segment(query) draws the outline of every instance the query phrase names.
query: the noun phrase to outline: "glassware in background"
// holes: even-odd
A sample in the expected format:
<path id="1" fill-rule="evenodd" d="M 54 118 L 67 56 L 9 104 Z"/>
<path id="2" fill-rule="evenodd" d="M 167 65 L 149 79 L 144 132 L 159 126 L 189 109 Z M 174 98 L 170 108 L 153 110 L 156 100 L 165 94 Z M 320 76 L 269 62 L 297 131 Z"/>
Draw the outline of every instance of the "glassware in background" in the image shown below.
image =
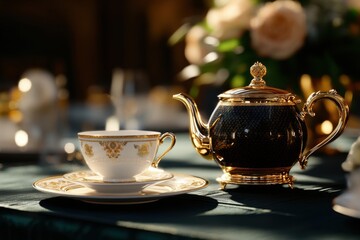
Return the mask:
<path id="1" fill-rule="evenodd" d="M 14 94 L 16 90 L 10 90 L 1 92 L 0 93 L 0 127 L 1 131 L 0 140 L 0 153 L 5 153 L 18 151 L 19 148 L 22 142 L 16 142 L 17 138 L 15 137 L 20 130 L 18 123 L 22 120 L 22 116 L 21 112 L 17 109 L 17 103 L 18 99 L 13 96 L 18 94 Z M 25 139 L 23 142 L 27 140 Z"/>
<path id="2" fill-rule="evenodd" d="M 107 119 L 106 130 L 131 129 L 141 129 L 144 125 L 144 120 L 145 122 L 148 106 L 148 97 L 150 89 L 150 85 L 147 76 L 144 71 L 136 69 L 123 69 L 117 68 L 113 70 L 111 90 L 111 98 L 115 108 L 115 114 Z"/>
<path id="3" fill-rule="evenodd" d="M 44 163 L 58 161 L 58 148 L 60 129 L 58 125 L 59 123 L 57 104 L 58 93 L 54 75 L 46 70 L 42 69 L 29 69 L 23 74 L 21 79 L 19 82 L 19 89 L 21 92 L 21 97 L 18 104 L 19 109 L 23 115 L 23 119 L 19 124 L 22 130 L 17 142 L 21 143 L 23 149 L 38 151 L 40 154 L 41 161 Z M 22 142 L 24 138 L 27 142 Z"/>

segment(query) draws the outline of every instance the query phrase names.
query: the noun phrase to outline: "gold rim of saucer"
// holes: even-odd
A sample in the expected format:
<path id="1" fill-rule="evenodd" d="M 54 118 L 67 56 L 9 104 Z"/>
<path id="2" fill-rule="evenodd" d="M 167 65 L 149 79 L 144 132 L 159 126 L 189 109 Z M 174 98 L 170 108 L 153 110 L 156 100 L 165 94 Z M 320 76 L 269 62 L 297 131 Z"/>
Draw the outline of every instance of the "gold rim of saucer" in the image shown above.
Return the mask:
<path id="1" fill-rule="evenodd" d="M 122 139 L 127 138 L 125 139 L 134 138 L 155 138 L 159 137 L 162 133 L 155 131 L 147 131 L 137 130 L 133 132 L 136 134 L 130 134 L 129 135 L 130 131 L 125 131 L 128 132 L 123 135 L 116 135 L 115 133 L 117 133 L 120 131 L 100 131 L 82 132 L 78 133 L 78 137 L 82 139 Z M 108 134 L 103 134 L 106 132 Z M 115 134 L 111 134 L 109 133 L 113 133 Z"/>
<path id="2" fill-rule="evenodd" d="M 75 184 L 65 179 L 61 176 L 57 176 L 47 177 L 36 181 L 31 185 L 38 191 L 64 197 L 68 197 L 88 202 L 99 204 L 112 204 L 116 203 L 129 204 L 147 202 L 154 200 L 155 201 L 162 198 L 174 196 L 199 190 L 208 186 L 209 182 L 202 178 L 186 174 L 182 174 L 176 173 L 172 179 L 156 184 L 150 186 L 139 193 L 115 194 L 117 193 L 103 193 L 94 191 L 79 184 Z"/>

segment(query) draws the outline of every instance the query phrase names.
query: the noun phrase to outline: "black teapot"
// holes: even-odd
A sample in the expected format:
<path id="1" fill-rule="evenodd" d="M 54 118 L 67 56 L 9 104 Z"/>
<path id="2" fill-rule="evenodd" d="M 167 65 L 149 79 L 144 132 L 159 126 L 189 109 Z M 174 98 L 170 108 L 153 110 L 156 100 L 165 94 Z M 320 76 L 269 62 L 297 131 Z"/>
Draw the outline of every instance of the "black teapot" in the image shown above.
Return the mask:
<path id="1" fill-rule="evenodd" d="M 214 159 L 225 173 L 217 179 L 223 189 L 228 184 L 254 184 L 258 185 L 277 184 L 288 184 L 292 187 L 294 179 L 289 173 L 292 167 L 298 162 L 304 170 L 306 166 L 309 156 L 324 145 L 337 138 L 344 130 L 348 117 L 349 109 L 343 98 L 334 90 L 326 92 L 315 92 L 310 95 L 300 111 L 297 105 L 302 102 L 293 94 L 286 91 L 266 86 L 266 82 L 262 79 L 266 74 L 266 67 L 257 61 L 250 69 L 253 78 L 249 86 L 229 90 L 219 95 L 219 102 L 210 117 L 208 123 L 203 122 L 196 104 L 190 96 L 181 93 L 173 96 L 173 98 L 182 102 L 187 108 L 190 119 L 190 134 L 192 142 L 197 152 L 207 159 Z M 312 110 L 313 104 L 322 99 L 330 99 L 336 104 L 339 115 L 338 124 L 328 136 L 321 142 L 309 149 L 307 148 L 307 130 L 305 119 L 306 115 L 316 116 Z"/>

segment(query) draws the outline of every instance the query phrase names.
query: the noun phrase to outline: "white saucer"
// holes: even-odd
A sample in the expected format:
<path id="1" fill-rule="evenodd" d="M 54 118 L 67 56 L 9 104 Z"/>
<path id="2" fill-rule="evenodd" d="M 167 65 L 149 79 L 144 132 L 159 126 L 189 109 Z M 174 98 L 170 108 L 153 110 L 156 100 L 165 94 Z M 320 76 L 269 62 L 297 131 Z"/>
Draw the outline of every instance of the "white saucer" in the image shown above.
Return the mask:
<path id="1" fill-rule="evenodd" d="M 360 218 L 360 195 L 358 192 L 357 194 L 350 191 L 346 191 L 337 197 L 333 200 L 333 210 L 344 215 L 356 218 Z"/>
<path id="2" fill-rule="evenodd" d="M 82 185 L 76 184 L 67 180 L 61 176 L 55 176 L 41 179 L 33 183 L 33 187 L 39 191 L 52 194 L 58 196 L 68 197 L 91 203 L 102 204 L 136 204 L 156 201 L 162 198 L 192 192 L 204 188 L 208 185 L 208 181 L 198 177 L 184 174 L 174 174 L 174 177 L 165 181 L 151 185 L 140 192 L 123 194 L 117 193 L 101 193 L 89 188 L 85 187 Z"/>
<path id="3" fill-rule="evenodd" d="M 109 193 L 125 193 L 138 192 L 149 185 L 170 179 L 173 177 L 173 174 L 165 171 L 161 169 L 151 167 L 141 174 L 135 176 L 133 180 L 118 182 L 103 182 L 102 177 L 96 174 L 91 171 L 78 171 L 65 174 L 62 176 L 68 181 L 82 185 L 86 187 L 91 188 L 98 192 Z"/>

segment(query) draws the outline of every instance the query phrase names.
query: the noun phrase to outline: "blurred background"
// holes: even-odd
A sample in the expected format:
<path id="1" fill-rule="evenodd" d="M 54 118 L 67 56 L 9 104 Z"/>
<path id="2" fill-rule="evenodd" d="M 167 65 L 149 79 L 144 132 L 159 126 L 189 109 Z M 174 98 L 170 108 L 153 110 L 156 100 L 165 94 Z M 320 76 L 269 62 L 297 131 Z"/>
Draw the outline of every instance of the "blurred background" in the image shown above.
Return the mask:
<path id="1" fill-rule="evenodd" d="M 55 75 L 64 75 L 68 81 L 66 87 L 69 91 L 69 100 L 84 101 L 92 88 L 99 88 L 103 91 L 110 92 L 113 68 L 140 69 L 146 72 L 152 86 L 161 85 L 171 85 L 174 81 L 174 77 L 186 63 L 182 45 L 171 46 L 167 43 L 169 36 L 181 25 L 187 17 L 203 14 L 206 10 L 203 1 L 189 0 L 155 0 L 151 1 L 141 0 L 134 1 L 100 0 L 72 0 L 57 1 L 35 0 L 17 0 L 13 1 L 0 1 L 0 91 L 6 91 L 17 83 L 22 75 L 28 68 L 43 68 Z"/>
<path id="2" fill-rule="evenodd" d="M 180 107 L 173 107 L 176 101 L 170 100 L 172 91 L 182 91 L 175 86 L 178 72 L 187 64 L 183 52 L 184 44 L 170 45 L 167 40 L 184 22 L 189 17 L 201 15 L 206 11 L 205 2 L 196 0 L 135 0 L 60 0 L 24 0 L 4 1 L 0 0 L 0 128 L 2 132 L 0 139 L 0 153 L 4 154 L 16 152 L 36 152 L 40 149 L 44 149 L 48 152 L 55 151 L 68 138 L 75 138 L 78 131 L 102 129 L 133 128 L 148 128 L 154 130 L 184 130 L 188 123 L 184 121 L 175 114 Z M 137 120 L 146 118 L 147 126 Z M 147 94 L 145 99 L 141 94 Z"/>

